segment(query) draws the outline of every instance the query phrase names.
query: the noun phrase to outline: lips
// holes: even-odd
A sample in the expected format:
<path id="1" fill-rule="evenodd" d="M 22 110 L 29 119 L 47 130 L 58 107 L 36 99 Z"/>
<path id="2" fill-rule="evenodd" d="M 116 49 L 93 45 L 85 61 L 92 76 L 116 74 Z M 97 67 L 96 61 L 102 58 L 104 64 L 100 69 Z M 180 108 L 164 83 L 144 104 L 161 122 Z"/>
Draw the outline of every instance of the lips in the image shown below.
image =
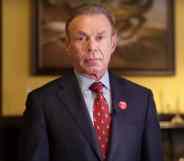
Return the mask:
<path id="1" fill-rule="evenodd" d="M 100 59 L 94 58 L 92 59 L 86 59 L 85 61 L 87 64 L 93 66 L 91 65 L 96 65 L 98 63 Z"/>

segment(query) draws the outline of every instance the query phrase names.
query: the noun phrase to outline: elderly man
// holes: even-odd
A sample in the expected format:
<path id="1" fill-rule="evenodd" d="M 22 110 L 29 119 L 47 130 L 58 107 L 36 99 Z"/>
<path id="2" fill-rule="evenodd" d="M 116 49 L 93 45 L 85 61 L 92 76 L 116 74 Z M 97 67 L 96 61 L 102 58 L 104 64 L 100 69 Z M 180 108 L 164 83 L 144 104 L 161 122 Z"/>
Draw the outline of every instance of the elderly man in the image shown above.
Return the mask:
<path id="1" fill-rule="evenodd" d="M 77 8 L 66 24 L 66 32 L 67 38 L 66 43 L 66 47 L 73 66 L 73 70 L 65 72 L 62 77 L 47 84 L 42 87 L 31 92 L 28 96 L 24 118 L 24 126 L 21 139 L 20 150 L 20 161 L 162 161 L 160 137 L 160 131 L 152 94 L 150 90 L 124 79 L 114 76 L 108 69 L 109 62 L 117 44 L 117 37 L 114 25 L 114 20 L 111 14 L 106 9 L 99 5 L 85 5 Z"/>

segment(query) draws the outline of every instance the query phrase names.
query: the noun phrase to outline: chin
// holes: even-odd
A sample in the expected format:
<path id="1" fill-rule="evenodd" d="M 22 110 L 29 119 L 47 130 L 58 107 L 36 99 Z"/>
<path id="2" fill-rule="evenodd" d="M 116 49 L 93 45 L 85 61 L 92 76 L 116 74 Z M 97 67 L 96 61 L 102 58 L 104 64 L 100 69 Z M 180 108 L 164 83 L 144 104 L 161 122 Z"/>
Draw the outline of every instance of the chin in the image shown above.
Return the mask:
<path id="1" fill-rule="evenodd" d="M 99 73 L 101 70 L 98 68 L 95 67 L 91 68 L 86 68 L 89 73 Z"/>
<path id="2" fill-rule="evenodd" d="M 105 71 L 104 70 L 96 69 L 98 68 L 93 68 L 91 69 L 86 71 L 86 75 L 87 74 L 90 76 L 94 77 L 95 81 L 96 80 L 100 79 L 103 75 Z"/>

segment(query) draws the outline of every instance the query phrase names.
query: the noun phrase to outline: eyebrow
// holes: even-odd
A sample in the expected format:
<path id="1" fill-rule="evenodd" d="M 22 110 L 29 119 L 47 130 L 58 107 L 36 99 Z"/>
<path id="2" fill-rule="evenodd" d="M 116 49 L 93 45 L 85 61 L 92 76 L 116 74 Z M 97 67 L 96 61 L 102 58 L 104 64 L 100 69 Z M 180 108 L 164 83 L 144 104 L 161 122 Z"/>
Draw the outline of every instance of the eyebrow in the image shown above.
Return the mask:
<path id="1" fill-rule="evenodd" d="M 75 33 L 77 35 L 86 36 L 87 34 L 86 33 L 82 31 L 77 31 L 79 32 Z M 104 31 L 97 33 L 97 35 L 102 35 L 106 33 L 105 29 Z"/>
<path id="2" fill-rule="evenodd" d="M 106 33 L 105 29 L 104 31 L 103 31 L 96 34 L 102 35 Z"/>
<path id="3" fill-rule="evenodd" d="M 76 34 L 83 36 L 84 36 L 88 35 L 86 33 L 82 31 L 78 31 Z"/>

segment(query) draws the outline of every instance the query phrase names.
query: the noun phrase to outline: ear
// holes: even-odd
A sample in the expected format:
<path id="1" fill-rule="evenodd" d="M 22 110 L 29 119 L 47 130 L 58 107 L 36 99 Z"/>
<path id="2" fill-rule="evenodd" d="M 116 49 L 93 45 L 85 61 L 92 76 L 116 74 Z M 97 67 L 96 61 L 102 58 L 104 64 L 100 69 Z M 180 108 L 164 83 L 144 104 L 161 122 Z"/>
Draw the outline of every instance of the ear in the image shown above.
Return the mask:
<path id="1" fill-rule="evenodd" d="M 115 31 L 113 31 L 112 36 L 112 47 L 111 45 L 112 49 L 112 54 L 114 52 L 117 46 L 117 32 Z"/>
<path id="2" fill-rule="evenodd" d="M 67 53 L 68 54 L 69 54 L 71 49 L 70 39 L 67 35 L 65 38 L 65 49 Z"/>

